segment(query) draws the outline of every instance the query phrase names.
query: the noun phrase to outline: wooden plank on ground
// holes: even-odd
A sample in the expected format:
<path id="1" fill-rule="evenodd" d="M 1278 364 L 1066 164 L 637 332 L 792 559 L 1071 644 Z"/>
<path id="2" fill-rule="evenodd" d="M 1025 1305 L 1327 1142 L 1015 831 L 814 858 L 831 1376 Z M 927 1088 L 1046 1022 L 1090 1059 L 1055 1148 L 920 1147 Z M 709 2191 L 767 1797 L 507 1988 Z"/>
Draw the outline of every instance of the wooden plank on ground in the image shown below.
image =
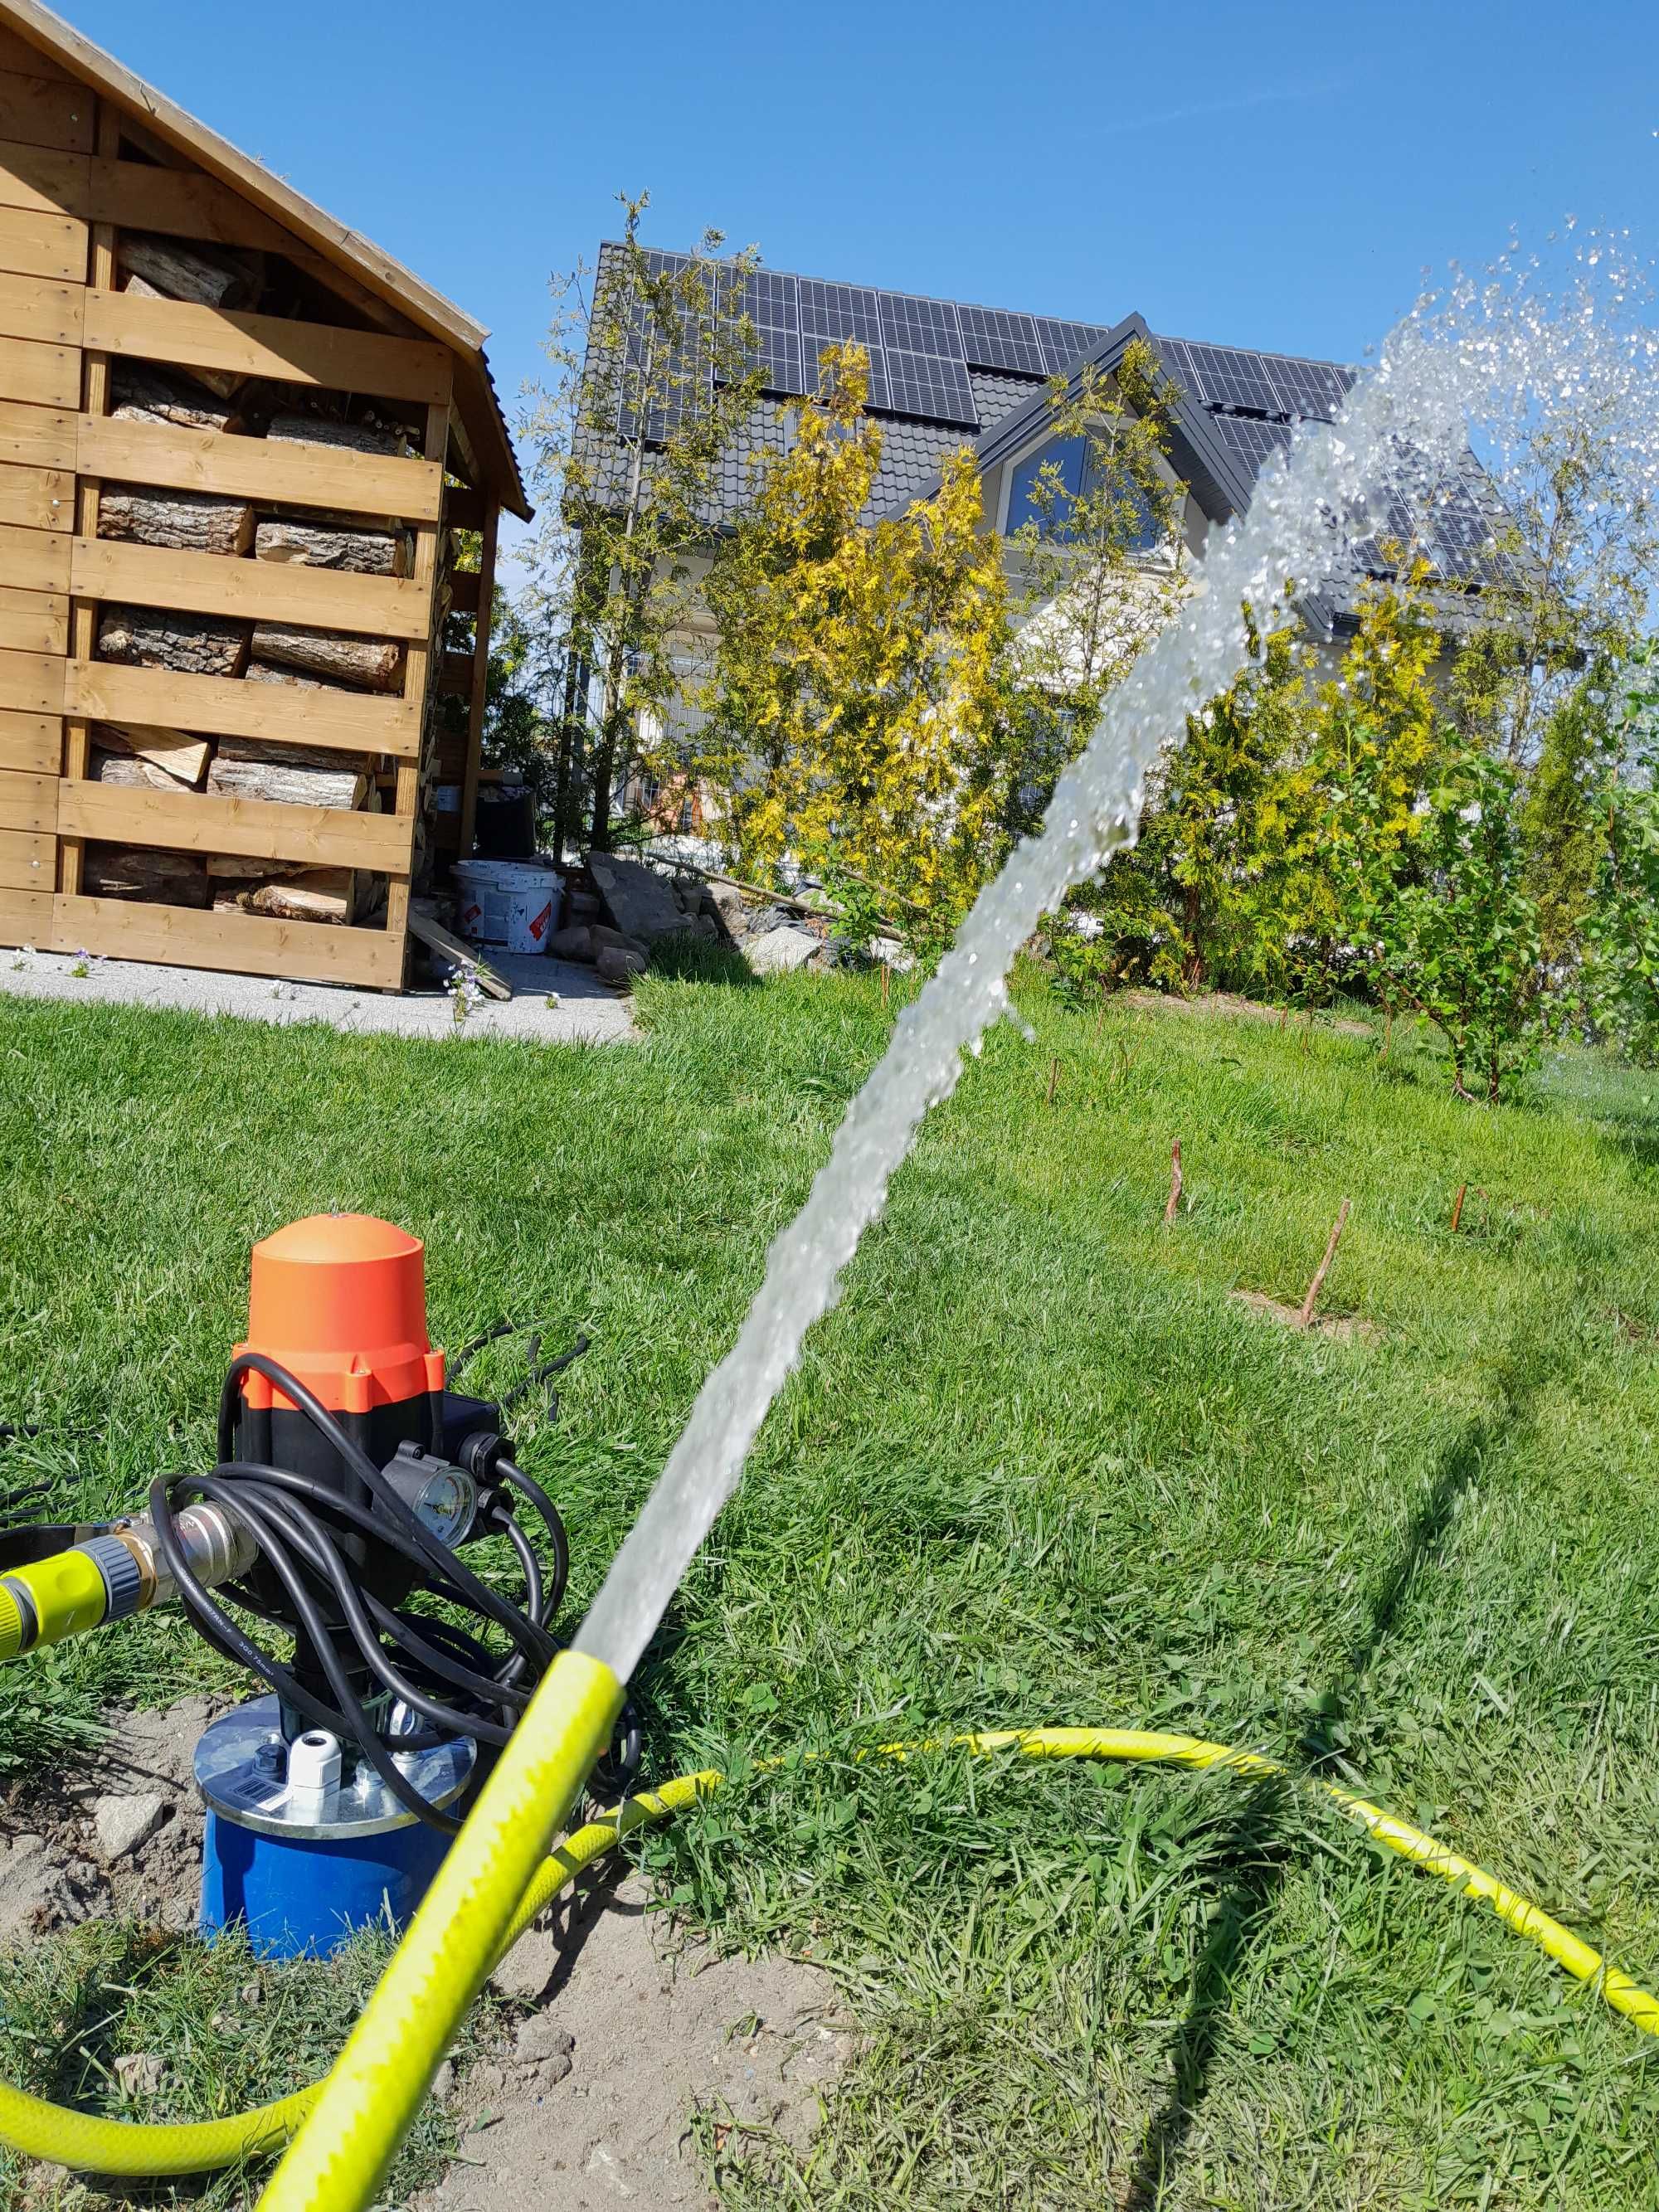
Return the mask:
<path id="1" fill-rule="evenodd" d="M 70 587 L 72 538 L 67 531 L 46 531 L 16 524 L 0 524 L 0 586 L 46 591 L 67 591 Z"/>
<path id="2" fill-rule="evenodd" d="M 70 471 L 76 469 L 76 414 L 65 410 L 0 399 L 0 463 Z"/>
<path id="3" fill-rule="evenodd" d="M 447 400 L 452 378 L 452 356 L 438 344 L 259 314 L 234 313 L 189 303 L 95 289 L 86 292 L 82 343 L 88 349 L 154 360 L 186 368 L 205 368 L 430 404 Z"/>
<path id="4" fill-rule="evenodd" d="M 51 945 L 53 932 L 55 902 L 50 891 L 0 890 L 0 944 L 14 946 L 27 945 L 45 948 Z"/>
<path id="5" fill-rule="evenodd" d="M 58 710 L 90 720 L 192 731 L 226 737 L 415 758 L 419 750 L 420 702 L 327 690 L 263 684 L 74 659 L 59 665 L 62 703 Z M 19 668 L 9 675 L 5 664 L 24 662 L 28 656 L 0 654 L 0 705 L 41 706 L 36 698 L 21 696 L 31 671 Z"/>
<path id="6" fill-rule="evenodd" d="M 80 404 L 81 354 L 76 348 L 0 337 L 0 400 L 20 401 L 50 408 L 74 409 Z"/>
<path id="7" fill-rule="evenodd" d="M 24 143 L 88 154 L 93 145 L 95 99 L 91 88 L 70 80 L 55 80 L 0 69 L 0 137 Z"/>
<path id="8" fill-rule="evenodd" d="M 22 527 L 36 531 L 61 531 L 68 528 L 73 520 L 75 477 L 68 469 L 46 469 L 11 465 L 0 459 L 0 526 Z"/>
<path id="9" fill-rule="evenodd" d="M 49 941 L 55 949 L 208 969 L 375 988 L 395 987 L 401 974 L 401 945 L 395 955 L 386 932 L 372 928 L 292 922 L 239 912 L 206 911 L 106 898 L 58 895 Z"/>
<path id="10" fill-rule="evenodd" d="M 0 648 L 29 653 L 64 653 L 68 649 L 70 607 L 67 595 L 60 592 L 37 592 L 0 586 Z"/>
<path id="11" fill-rule="evenodd" d="M 0 891 L 31 890 L 45 892 L 49 897 L 53 887 L 56 860 L 56 838 L 49 833 L 0 830 Z"/>
<path id="12" fill-rule="evenodd" d="M 241 798 L 65 781 L 59 788 L 58 820 L 60 834 L 179 851 L 239 855 L 263 860 L 299 861 L 318 867 L 356 868 L 386 874 L 406 872 L 410 858 L 408 836 L 392 816 Z"/>
<path id="13" fill-rule="evenodd" d="M 65 280 L 84 281 L 88 246 L 88 227 L 83 221 L 54 213 L 0 207 L 0 270 L 39 281 Z"/>
<path id="14" fill-rule="evenodd" d="M 80 346 L 85 283 L 47 282 L 28 275 L 0 272 L 0 336 L 27 339 L 50 345 Z"/>
<path id="15" fill-rule="evenodd" d="M 263 501 L 315 507 L 368 517 L 396 517 L 413 523 L 437 520 L 442 495 L 441 469 L 423 460 L 230 434 L 201 433 L 149 422 L 83 416 L 77 425 L 78 465 L 83 472 L 112 481 L 214 493 Z"/>
<path id="16" fill-rule="evenodd" d="M 489 965 L 477 950 L 459 939 L 417 906 L 411 906 L 406 923 L 410 934 L 456 963 L 465 963 L 476 975 L 479 985 L 487 994 L 502 1001 L 512 999 L 512 987 Z"/>
<path id="17" fill-rule="evenodd" d="M 49 718 L 63 714 L 68 664 L 59 656 L 0 650 L 0 709 Z"/>
<path id="18" fill-rule="evenodd" d="M 57 775 L 62 761 L 63 734 L 61 717 L 0 709 L 0 770 L 16 770 Z"/>
<path id="19" fill-rule="evenodd" d="M 414 581 L 77 537 L 70 557 L 70 589 L 88 599 L 337 630 L 410 641 L 427 635 L 428 593 Z M 9 580 L 3 546 L 0 544 L 0 583 Z"/>
<path id="20" fill-rule="evenodd" d="M 55 777 L 11 771 L 0 773 L 0 829 L 52 833 L 56 830 L 58 781 Z"/>

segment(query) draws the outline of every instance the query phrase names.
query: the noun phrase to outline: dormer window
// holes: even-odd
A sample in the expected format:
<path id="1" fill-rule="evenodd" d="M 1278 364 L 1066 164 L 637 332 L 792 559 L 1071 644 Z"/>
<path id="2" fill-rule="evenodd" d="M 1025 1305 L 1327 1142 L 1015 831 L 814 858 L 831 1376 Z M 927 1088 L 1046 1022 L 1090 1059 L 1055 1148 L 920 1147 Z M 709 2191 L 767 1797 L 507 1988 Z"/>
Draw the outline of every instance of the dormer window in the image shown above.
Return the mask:
<path id="1" fill-rule="evenodd" d="M 1042 538 L 1063 544 L 1073 537 L 1073 512 L 1079 499 L 1097 497 L 1106 489 L 1110 463 L 1102 439 L 1080 434 L 1054 437 L 1012 465 L 1005 530 L 1009 536 L 1032 526 Z M 1115 477 L 1115 494 L 1125 504 L 1127 524 L 1123 540 L 1127 550 L 1151 552 L 1161 540 L 1161 526 L 1142 488 L 1125 475 Z"/>

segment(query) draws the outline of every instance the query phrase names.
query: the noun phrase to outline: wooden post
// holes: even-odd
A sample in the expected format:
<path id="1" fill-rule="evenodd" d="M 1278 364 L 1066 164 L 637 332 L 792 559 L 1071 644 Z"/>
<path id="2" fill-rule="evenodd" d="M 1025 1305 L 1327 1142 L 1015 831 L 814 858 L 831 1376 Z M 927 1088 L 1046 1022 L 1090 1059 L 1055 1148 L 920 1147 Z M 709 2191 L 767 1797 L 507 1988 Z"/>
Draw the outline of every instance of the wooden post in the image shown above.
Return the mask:
<path id="1" fill-rule="evenodd" d="M 1163 1218 L 1163 1224 L 1166 1229 L 1174 1224 L 1183 1188 L 1183 1180 L 1180 1143 L 1177 1139 L 1171 1143 L 1171 1175 L 1170 1192 Z"/>
<path id="2" fill-rule="evenodd" d="M 108 413 L 110 379 L 109 356 L 91 351 L 83 356 L 82 406 L 87 416 L 102 416 Z M 88 286 L 104 290 L 112 288 L 115 270 L 115 227 L 101 222 L 90 233 Z M 72 600 L 69 649 L 71 660 L 90 661 L 95 651 L 98 602 L 78 597 Z M 85 781 L 90 766 L 90 720 L 77 716 L 64 722 L 64 775 L 70 781 Z M 82 539 L 97 538 L 100 488 L 98 479 L 80 478 L 75 526 Z M 82 886 L 84 842 L 76 837 L 61 842 L 58 889 L 67 896 L 78 895 Z M 96 142 L 99 156 L 112 158 L 118 154 L 121 134 L 120 115 L 107 100 L 100 100 Z"/>
<path id="3" fill-rule="evenodd" d="M 1450 1233 L 1455 1234 L 1458 1230 L 1468 1188 L 1467 1180 L 1460 1184 L 1452 1209 L 1449 1226 Z"/>
<path id="4" fill-rule="evenodd" d="M 400 824 L 405 825 L 405 864 L 403 877 L 389 881 L 385 930 L 398 947 L 405 945 L 414 858 L 414 839 L 418 804 L 429 668 L 434 647 L 442 642 L 435 635 L 437 618 L 434 593 L 438 554 L 440 525 L 422 525 L 417 532 L 413 580 L 425 598 L 430 626 L 428 642 L 411 642 L 406 651 L 404 698 L 415 717 L 415 747 L 412 755 L 398 760 L 394 813 Z M 447 454 L 451 404 L 447 398 L 427 405 L 422 457 L 442 465 Z M 401 969 L 395 983 L 383 987 L 394 991 L 403 988 Z"/>
<path id="5" fill-rule="evenodd" d="M 469 707 L 467 750 L 463 779 L 459 858 L 470 858 L 474 842 L 483 730 L 485 714 L 500 511 L 492 504 L 487 512 L 483 532 L 472 684 Z"/>
<path id="6" fill-rule="evenodd" d="M 1048 1086 L 1046 1103 L 1050 1107 L 1054 1106 L 1060 1068 L 1060 1060 L 1056 1055 L 1052 1061 Z"/>
<path id="7" fill-rule="evenodd" d="M 881 997 L 884 1008 L 887 1007 L 890 1000 L 891 970 L 890 963 L 884 961 L 881 967 Z"/>
<path id="8" fill-rule="evenodd" d="M 1351 1201 L 1346 1196 L 1342 1201 L 1323 1256 L 1310 1283 L 1297 1316 L 1297 1326 L 1305 1329 L 1311 1323 L 1317 1299 L 1334 1256 L 1350 1212 Z"/>

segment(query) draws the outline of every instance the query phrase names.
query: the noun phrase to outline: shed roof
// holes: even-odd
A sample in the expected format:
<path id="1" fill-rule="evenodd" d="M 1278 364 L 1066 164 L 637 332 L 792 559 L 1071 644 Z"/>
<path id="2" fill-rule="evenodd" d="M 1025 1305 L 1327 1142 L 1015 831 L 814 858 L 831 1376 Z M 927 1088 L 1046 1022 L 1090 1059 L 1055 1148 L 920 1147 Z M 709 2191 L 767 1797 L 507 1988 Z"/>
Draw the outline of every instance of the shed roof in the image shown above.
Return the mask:
<path id="1" fill-rule="evenodd" d="M 0 23 L 131 115 L 160 139 L 234 191 L 380 301 L 400 313 L 426 335 L 447 346 L 457 358 L 457 403 L 490 494 L 512 512 L 526 518 L 532 514 L 485 354 L 488 330 L 371 240 L 334 217 L 94 44 L 38 0 L 0 0 Z"/>

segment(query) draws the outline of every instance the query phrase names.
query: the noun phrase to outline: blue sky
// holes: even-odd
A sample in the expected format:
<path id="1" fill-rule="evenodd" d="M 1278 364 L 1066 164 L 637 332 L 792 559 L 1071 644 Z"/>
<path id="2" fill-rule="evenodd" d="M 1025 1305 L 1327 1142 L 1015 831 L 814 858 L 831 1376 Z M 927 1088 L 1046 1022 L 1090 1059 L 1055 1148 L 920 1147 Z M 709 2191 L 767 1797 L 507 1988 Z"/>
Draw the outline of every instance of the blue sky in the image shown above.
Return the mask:
<path id="1" fill-rule="evenodd" d="M 711 223 L 784 269 L 1100 322 L 1137 308 L 1169 333 L 1355 359 L 1413 296 L 1423 266 L 1481 263 L 1502 249 L 1511 222 L 1535 240 L 1565 215 L 1631 226 L 1638 242 L 1659 253 L 1659 13 L 1653 0 L 1585 0 L 1568 11 L 1533 0 L 1444 0 L 1347 9 L 1221 4 L 1048 7 L 845 0 L 833 8 L 474 0 L 474 5 L 293 0 L 253 9 L 202 0 L 58 0 L 85 33 L 447 292 L 495 331 L 490 353 L 505 397 L 538 371 L 549 270 L 568 266 L 615 228 L 617 191 L 651 189 L 650 241 L 680 246 Z"/>

